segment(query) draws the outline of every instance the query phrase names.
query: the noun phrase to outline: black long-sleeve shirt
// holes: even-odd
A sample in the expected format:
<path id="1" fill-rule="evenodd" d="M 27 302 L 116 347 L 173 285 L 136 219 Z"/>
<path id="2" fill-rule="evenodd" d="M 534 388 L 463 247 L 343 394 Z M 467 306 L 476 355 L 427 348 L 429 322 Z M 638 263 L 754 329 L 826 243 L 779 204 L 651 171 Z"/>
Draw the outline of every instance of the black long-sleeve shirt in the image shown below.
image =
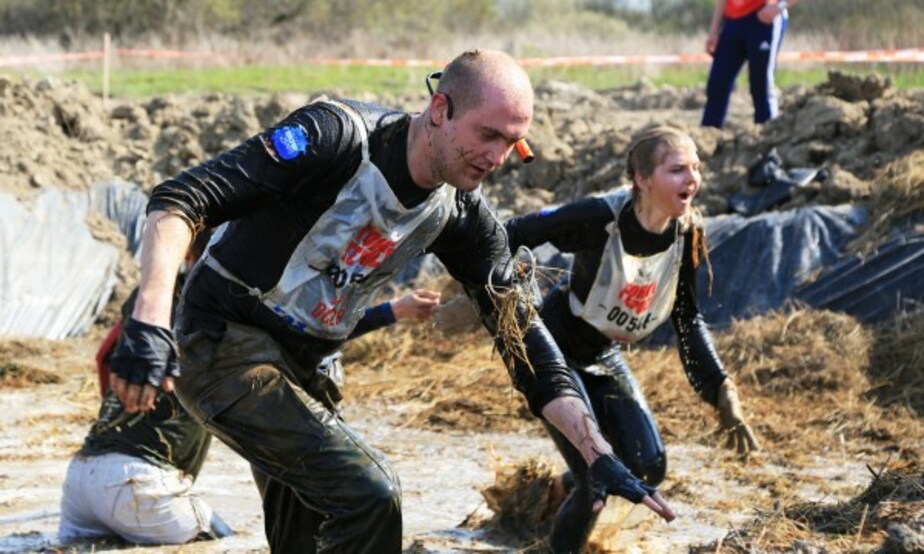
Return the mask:
<path id="1" fill-rule="evenodd" d="M 163 393 L 151 412 L 137 414 L 125 419 L 124 405 L 113 390 L 104 393 L 96 421 L 87 434 L 78 455 L 88 457 L 117 453 L 135 457 L 164 468 L 173 467 L 196 479 L 205 460 L 211 440 L 211 434 L 182 407 L 174 393 Z M 366 310 L 363 317 L 348 338 L 352 339 L 392 324 L 397 321 L 388 301 Z M 139 290 L 135 289 L 121 308 L 123 319 L 130 318 Z M 182 278 L 178 283 L 178 291 L 182 284 Z"/>
<path id="2" fill-rule="evenodd" d="M 362 136 L 352 118 L 340 107 L 327 103 L 314 103 L 301 108 L 274 127 L 232 149 L 155 187 L 147 210 L 164 210 L 183 216 L 194 229 L 230 222 L 218 241 L 211 246 L 208 254 L 247 285 L 265 291 L 275 286 L 298 245 L 346 185 L 362 161 Z M 512 269 L 504 230 L 480 192 L 455 191 L 454 203 L 447 224 L 429 247 L 478 304 L 486 327 L 496 337 L 495 307 L 484 287 L 489 282 L 502 286 L 512 282 Z M 197 329 L 221 329 L 224 321 L 235 321 L 266 329 L 299 361 L 304 371 L 312 371 L 320 359 L 337 349 L 343 341 L 323 339 L 294 330 L 241 286 L 199 264 L 184 293 L 184 315 L 176 325 L 181 335 Z M 361 116 L 368 133 L 369 158 L 386 179 L 391 190 L 406 209 L 426 201 L 434 191 L 421 188 L 412 179 L 406 157 L 410 115 L 364 104 L 349 103 Z M 579 395 L 559 351 L 541 321 L 533 321 L 524 338 L 530 363 L 508 354 L 504 344 L 496 338 L 515 385 L 525 395 L 533 413 L 539 415 L 543 406 L 556 397 Z M 298 140 L 280 149 L 273 139 L 295 128 Z"/>
<path id="3" fill-rule="evenodd" d="M 513 252 L 521 245 L 532 247 L 548 242 L 561 251 L 575 253 L 568 287 L 555 287 L 545 299 L 541 315 L 565 356 L 581 365 L 589 365 L 612 344 L 611 340 L 581 318 L 571 313 L 567 296 L 569 289 L 584 303 L 593 285 L 609 236 L 605 226 L 614 220 L 613 211 L 604 199 L 588 198 L 559 208 L 513 218 L 506 223 L 510 247 Z M 692 228 L 686 233 L 678 283 L 671 319 L 677 335 L 680 358 L 690 383 L 704 400 L 715 406 L 719 386 L 727 376 L 715 350 L 710 334 L 696 304 L 696 269 L 693 259 L 694 241 Z M 626 252 L 635 256 L 649 256 L 667 250 L 677 238 L 676 221 L 664 233 L 656 234 L 645 230 L 636 217 L 630 200 L 622 209 L 619 219 L 619 232 Z"/>

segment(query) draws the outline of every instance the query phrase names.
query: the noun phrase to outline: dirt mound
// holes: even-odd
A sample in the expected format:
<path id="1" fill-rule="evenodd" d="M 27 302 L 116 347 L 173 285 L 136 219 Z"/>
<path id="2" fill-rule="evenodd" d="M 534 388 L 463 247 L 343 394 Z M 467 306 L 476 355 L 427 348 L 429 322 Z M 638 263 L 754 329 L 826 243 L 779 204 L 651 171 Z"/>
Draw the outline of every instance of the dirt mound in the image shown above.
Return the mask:
<path id="1" fill-rule="evenodd" d="M 149 189 L 161 180 L 236 144 L 277 120 L 299 104 L 301 100 L 280 95 L 257 99 L 214 94 L 194 98 L 162 97 L 141 101 L 113 101 L 112 106 L 104 107 L 102 100 L 78 82 L 61 82 L 51 78 L 34 81 L 14 81 L 0 75 L 0 123 L 7 132 L 9 142 L 0 154 L 0 190 L 26 199 L 38 189 L 49 187 L 83 190 L 98 182 L 119 178 Z"/>
<path id="2" fill-rule="evenodd" d="M 827 167 L 833 177 L 822 183 L 813 183 L 798 192 L 788 206 L 816 203 L 832 204 L 865 199 L 885 163 L 905 157 L 924 147 L 924 92 L 897 92 L 879 77 L 831 73 L 829 81 L 813 89 L 792 88 L 782 93 L 781 116 L 760 128 L 744 120 L 751 107 L 740 103 L 732 106 L 734 117 L 724 131 L 698 127 L 703 101 L 700 91 L 669 88 L 656 89 L 644 83 L 597 93 L 572 84 L 546 83 L 537 86 L 537 113 L 530 137 L 538 158 L 530 165 L 512 164 L 487 188 L 500 204 L 517 212 L 538 207 L 550 199 L 562 202 L 609 189 L 623 182 L 624 167 L 623 155 L 633 133 L 646 124 L 667 123 L 685 127 L 693 137 L 705 162 L 704 177 L 706 184 L 698 200 L 707 214 L 724 213 L 728 208 L 727 197 L 744 189 L 747 169 L 772 148 L 777 148 L 786 167 Z"/>
<path id="3" fill-rule="evenodd" d="M 902 158 L 924 146 L 924 92 L 896 92 L 886 79 L 832 73 L 827 82 L 813 89 L 795 88 L 783 91 L 781 116 L 760 128 L 748 122 L 751 108 L 742 96 L 736 94 L 727 130 L 701 129 L 698 122 L 704 99 L 701 89 L 656 88 L 646 81 L 599 93 L 571 83 L 547 82 L 538 84 L 535 121 L 529 137 L 538 160 L 528 165 L 513 161 L 485 187 L 501 207 L 518 213 L 613 188 L 623 182 L 625 149 L 633 132 L 650 123 L 670 123 L 688 128 L 706 161 L 706 183 L 699 202 L 708 214 L 726 212 L 728 196 L 742 189 L 747 168 L 776 146 L 787 166 L 828 166 L 833 178 L 801 191 L 793 203 L 837 203 L 866 197 L 885 163 Z M 143 100 L 113 100 L 108 107 L 81 84 L 50 79 L 17 82 L 0 76 L 0 123 L 8 131 L 9 143 L 0 156 L 0 190 L 26 197 L 37 188 L 52 186 L 80 189 L 117 176 L 149 189 L 159 181 L 237 144 L 313 97 L 297 94 L 247 97 L 214 93 L 196 97 L 167 96 Z M 361 99 L 407 109 L 420 109 L 426 99 L 418 94 L 391 98 L 366 97 Z"/>
<path id="4" fill-rule="evenodd" d="M 633 133 L 650 123 L 669 123 L 687 128 L 702 152 L 706 184 L 697 201 L 707 215 L 728 212 L 728 197 L 745 189 L 747 169 L 772 148 L 778 149 L 786 167 L 826 166 L 831 178 L 797 189 L 785 208 L 810 203 L 838 203 L 867 199 L 874 190 L 877 210 L 891 210 L 895 217 L 921 211 L 921 202 L 900 203 L 904 193 L 922 190 L 919 165 L 924 139 L 924 92 L 896 92 L 883 78 L 832 73 L 829 81 L 813 89 L 794 88 L 783 92 L 782 115 L 761 128 L 747 122 L 752 110 L 747 99 L 735 94 L 729 126 L 723 131 L 698 127 L 704 97 L 700 89 L 656 88 L 649 82 L 598 92 L 571 83 L 547 82 L 537 85 L 536 115 L 529 139 L 538 157 L 531 165 L 513 159 L 484 186 L 486 191 L 504 213 L 522 213 L 616 187 L 624 182 L 624 151 Z M 0 125 L 7 131 L 7 145 L 0 154 L 0 190 L 27 199 L 46 186 L 83 190 L 99 182 L 120 178 L 150 189 L 160 181 L 241 142 L 317 95 L 277 94 L 266 97 L 247 97 L 215 93 L 192 97 L 169 96 L 140 100 L 112 100 L 108 107 L 82 84 L 51 79 L 14 81 L 0 75 Z M 421 94 L 381 99 L 370 95 L 359 99 L 407 109 L 420 109 L 426 100 Z M 124 259 L 120 267 L 119 298 L 136 285 L 137 274 Z M 866 249 L 881 239 L 892 217 L 882 217 L 865 238 Z M 112 302 L 100 324 L 110 323 L 120 303 Z"/>

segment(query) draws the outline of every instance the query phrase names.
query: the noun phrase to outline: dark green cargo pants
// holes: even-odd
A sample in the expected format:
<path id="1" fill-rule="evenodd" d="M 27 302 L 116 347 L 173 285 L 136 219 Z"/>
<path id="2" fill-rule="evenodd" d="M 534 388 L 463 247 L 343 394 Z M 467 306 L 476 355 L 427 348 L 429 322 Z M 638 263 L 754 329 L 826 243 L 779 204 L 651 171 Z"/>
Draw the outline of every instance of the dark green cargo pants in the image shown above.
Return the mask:
<path id="1" fill-rule="evenodd" d="M 263 501 L 267 538 L 274 553 L 305 552 L 400 553 L 402 526 L 399 480 L 382 454 L 368 445 L 345 424 L 338 414 L 307 394 L 297 382 L 294 363 L 267 333 L 252 327 L 229 324 L 222 337 L 198 331 L 179 339 L 182 376 L 177 382 L 177 393 L 183 404 L 209 431 L 251 463 Z"/>

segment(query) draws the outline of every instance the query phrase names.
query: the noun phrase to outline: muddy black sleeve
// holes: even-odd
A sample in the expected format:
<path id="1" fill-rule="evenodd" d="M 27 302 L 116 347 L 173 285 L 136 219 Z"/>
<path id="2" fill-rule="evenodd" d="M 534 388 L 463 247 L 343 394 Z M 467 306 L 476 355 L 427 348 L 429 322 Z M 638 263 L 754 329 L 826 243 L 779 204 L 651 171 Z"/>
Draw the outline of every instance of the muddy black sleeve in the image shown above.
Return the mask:
<path id="1" fill-rule="evenodd" d="M 614 215 L 605 200 L 598 198 L 588 198 L 557 208 L 551 208 L 509 219 L 505 224 L 509 240 L 510 251 L 515 252 L 519 246 L 533 247 L 549 242 L 559 250 L 565 252 L 573 252 L 588 247 L 589 242 L 605 240 L 607 236 L 605 229 L 606 224 L 614 219 Z"/>
<path id="2" fill-rule="evenodd" d="M 267 202 L 298 194 L 321 195 L 331 193 L 324 188 L 337 186 L 344 181 L 337 176 L 351 174 L 358 165 L 357 149 L 361 136 L 349 116 L 339 108 L 325 103 L 313 103 L 295 111 L 279 123 L 212 159 L 184 171 L 153 188 L 147 211 L 164 210 L 179 214 L 195 229 L 214 226 L 255 210 Z"/>
<path id="3" fill-rule="evenodd" d="M 498 310 L 486 288 L 489 283 L 497 290 L 508 290 L 513 282 L 513 267 L 503 226 L 479 193 L 461 193 L 457 193 L 454 213 L 446 227 L 430 249 L 442 262 L 453 277 L 459 281 L 478 307 L 483 324 L 493 336 L 516 389 L 525 395 L 531 412 L 540 418 L 544 406 L 553 399 L 564 396 L 581 397 L 557 345 L 538 316 L 532 318 L 524 335 L 525 359 L 510 349 L 498 335 Z M 516 312 L 522 327 L 529 309 L 525 299 L 518 301 Z"/>
<path id="4" fill-rule="evenodd" d="M 365 334 L 379 329 L 395 323 L 396 319 L 392 310 L 390 302 L 385 302 L 365 310 L 364 314 L 347 339 L 355 339 Z"/>
<path id="5" fill-rule="evenodd" d="M 672 322 L 676 332 L 680 359 L 688 379 L 694 389 L 703 400 L 712 405 L 716 406 L 718 390 L 727 375 L 717 353 L 710 333 L 696 303 L 696 268 L 693 261 L 693 246 L 692 233 L 688 232 L 686 236 L 676 298 L 672 313 Z"/>

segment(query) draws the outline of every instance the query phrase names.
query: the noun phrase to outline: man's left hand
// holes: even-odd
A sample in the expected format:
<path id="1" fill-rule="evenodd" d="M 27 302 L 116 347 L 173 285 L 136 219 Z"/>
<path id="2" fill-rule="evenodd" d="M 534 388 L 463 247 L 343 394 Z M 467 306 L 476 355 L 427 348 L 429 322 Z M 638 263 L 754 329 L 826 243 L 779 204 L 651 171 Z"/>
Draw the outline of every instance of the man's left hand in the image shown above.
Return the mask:
<path id="1" fill-rule="evenodd" d="M 719 431 L 727 436 L 726 446 L 736 450 L 740 456 L 745 457 L 759 449 L 759 444 L 753 432 L 745 420 L 735 384 L 730 378 L 726 378 L 719 389 L 717 406 L 721 427 Z"/>

